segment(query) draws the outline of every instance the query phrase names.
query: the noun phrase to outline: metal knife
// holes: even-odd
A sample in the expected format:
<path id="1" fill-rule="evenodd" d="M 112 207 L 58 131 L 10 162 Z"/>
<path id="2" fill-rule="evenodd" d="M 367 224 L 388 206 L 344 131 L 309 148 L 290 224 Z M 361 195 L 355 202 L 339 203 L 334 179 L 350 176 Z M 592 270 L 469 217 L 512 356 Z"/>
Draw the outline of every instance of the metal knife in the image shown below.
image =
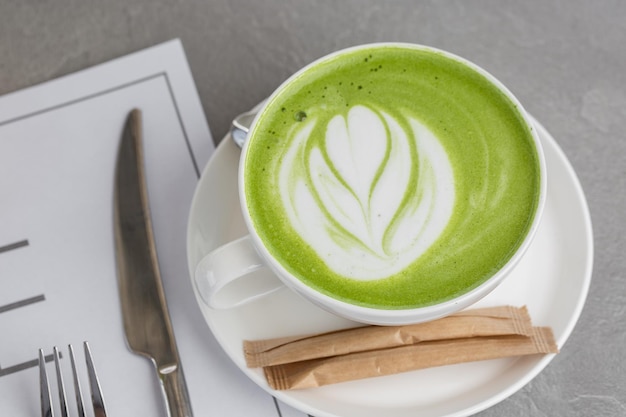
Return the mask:
<path id="1" fill-rule="evenodd" d="M 128 346 L 134 353 L 145 356 L 153 362 L 159 378 L 169 417 L 192 417 L 192 412 L 189 397 L 181 366 L 162 285 L 151 222 L 143 159 L 141 111 L 135 108 L 128 116 L 122 137 L 117 160 L 114 193 L 114 222 L 117 269 L 124 326 Z"/>

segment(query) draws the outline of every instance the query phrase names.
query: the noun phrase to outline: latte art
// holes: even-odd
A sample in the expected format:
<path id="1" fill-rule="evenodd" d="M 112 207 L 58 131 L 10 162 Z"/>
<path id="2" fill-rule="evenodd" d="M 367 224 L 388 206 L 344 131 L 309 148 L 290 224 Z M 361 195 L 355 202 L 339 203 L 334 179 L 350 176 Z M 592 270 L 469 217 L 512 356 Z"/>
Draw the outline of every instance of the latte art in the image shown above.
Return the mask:
<path id="1" fill-rule="evenodd" d="M 438 304 L 469 292 L 487 281 L 513 258 L 529 233 L 539 206 L 542 177 L 539 159 L 532 132 L 516 103 L 487 77 L 457 59 L 433 50 L 399 46 L 376 46 L 327 57 L 293 77 L 270 98 L 251 129 L 244 149 L 241 184 L 247 223 L 257 237 L 263 255 L 275 261 L 270 265 L 283 275 L 289 275 L 307 288 L 347 303 L 379 309 L 410 309 Z"/>
<path id="2" fill-rule="evenodd" d="M 362 280 L 382 279 L 402 271 L 428 249 L 444 230 L 451 216 L 454 204 L 454 188 L 452 167 L 445 151 L 433 133 L 416 119 L 407 116 L 408 123 L 402 123 L 382 111 L 359 105 L 351 108 L 347 113 L 334 116 L 327 125 L 322 140 L 310 134 L 319 120 L 307 119 L 303 125 L 292 133 L 291 146 L 281 162 L 278 175 L 280 195 L 290 221 L 303 240 L 309 244 L 330 269 L 345 277 Z M 411 130 L 406 132 L 401 125 L 408 125 Z"/>

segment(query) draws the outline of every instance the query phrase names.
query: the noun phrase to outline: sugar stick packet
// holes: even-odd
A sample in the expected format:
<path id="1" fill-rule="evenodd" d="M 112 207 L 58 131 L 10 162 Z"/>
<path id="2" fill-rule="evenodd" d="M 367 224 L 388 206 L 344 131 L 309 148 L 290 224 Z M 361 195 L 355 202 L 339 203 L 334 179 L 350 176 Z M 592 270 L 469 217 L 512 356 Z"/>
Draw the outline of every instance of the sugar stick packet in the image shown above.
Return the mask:
<path id="1" fill-rule="evenodd" d="M 312 388 L 339 382 L 392 374 L 431 367 L 514 356 L 558 352 L 551 329 L 544 327 L 534 327 L 529 336 L 516 335 L 473 337 L 451 340 L 437 340 L 378 350 L 372 350 L 325 358 L 315 359 L 264 367 L 264 373 L 270 387 L 278 390 Z"/>
<path id="2" fill-rule="evenodd" d="M 529 336 L 531 332 L 532 324 L 526 307 L 499 306 L 495 307 L 467 310 L 430 322 L 401 326 L 366 326 L 320 334 L 251 341 L 244 341 L 244 351 L 247 367 L 262 367 L 360 352 L 385 349 L 437 340 L 476 337 L 511 335 Z"/>

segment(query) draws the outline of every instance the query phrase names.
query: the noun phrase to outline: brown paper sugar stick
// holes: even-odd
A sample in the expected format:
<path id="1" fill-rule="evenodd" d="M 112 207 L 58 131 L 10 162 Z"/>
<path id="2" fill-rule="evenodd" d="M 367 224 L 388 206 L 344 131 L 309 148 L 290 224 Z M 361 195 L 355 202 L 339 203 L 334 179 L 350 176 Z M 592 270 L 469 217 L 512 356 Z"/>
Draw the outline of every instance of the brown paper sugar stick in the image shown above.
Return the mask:
<path id="1" fill-rule="evenodd" d="M 464 338 L 479 336 L 510 335 L 529 335 L 532 326 L 526 307 L 500 306 L 496 307 L 468 310 L 431 322 L 402 326 L 368 326 L 343 330 L 321 334 L 252 341 L 244 341 L 244 353 L 248 367 L 260 367 L 347 354 L 357 352 L 383 349 L 435 340 Z"/>
<path id="2" fill-rule="evenodd" d="M 532 329 L 530 336 L 498 336 L 476 337 L 453 340 L 439 340 L 375 351 L 362 352 L 345 355 L 265 367 L 264 372 L 270 387 L 279 390 L 311 388 L 346 381 L 386 375 L 438 366 L 515 356 L 558 352 L 551 329 L 544 327 L 537 327 Z"/>

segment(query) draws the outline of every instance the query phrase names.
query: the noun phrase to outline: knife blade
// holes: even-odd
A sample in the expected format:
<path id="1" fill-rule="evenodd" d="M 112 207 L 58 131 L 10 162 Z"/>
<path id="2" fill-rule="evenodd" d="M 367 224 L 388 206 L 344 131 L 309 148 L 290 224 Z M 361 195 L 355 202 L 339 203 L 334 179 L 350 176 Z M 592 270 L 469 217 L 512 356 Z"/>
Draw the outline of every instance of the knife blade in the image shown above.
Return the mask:
<path id="1" fill-rule="evenodd" d="M 146 357 L 152 361 L 157 372 L 169 417 L 192 417 L 192 412 L 189 397 L 180 361 L 162 284 L 153 232 L 145 177 L 142 135 L 141 110 L 135 109 L 128 115 L 122 136 L 117 159 L 114 189 L 114 227 L 117 270 L 124 328 L 128 346 L 135 353 Z"/>

